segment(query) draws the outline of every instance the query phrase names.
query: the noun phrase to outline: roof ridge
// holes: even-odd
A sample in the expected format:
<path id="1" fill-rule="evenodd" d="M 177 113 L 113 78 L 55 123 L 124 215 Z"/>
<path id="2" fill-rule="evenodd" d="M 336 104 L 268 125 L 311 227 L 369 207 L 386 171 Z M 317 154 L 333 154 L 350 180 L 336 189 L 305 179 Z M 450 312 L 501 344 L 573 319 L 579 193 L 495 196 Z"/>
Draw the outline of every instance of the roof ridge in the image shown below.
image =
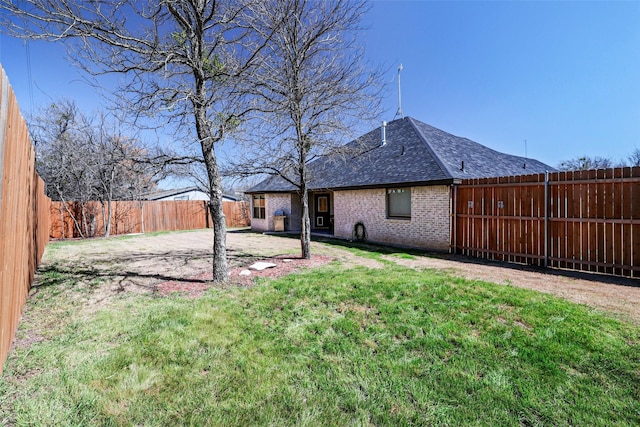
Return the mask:
<path id="1" fill-rule="evenodd" d="M 440 158 L 429 142 L 427 140 L 425 136 L 421 130 L 417 125 L 412 117 L 406 116 L 409 122 L 417 133 L 421 140 L 425 145 L 440 168 L 442 172 L 450 178 L 454 178 L 454 175 Z"/>

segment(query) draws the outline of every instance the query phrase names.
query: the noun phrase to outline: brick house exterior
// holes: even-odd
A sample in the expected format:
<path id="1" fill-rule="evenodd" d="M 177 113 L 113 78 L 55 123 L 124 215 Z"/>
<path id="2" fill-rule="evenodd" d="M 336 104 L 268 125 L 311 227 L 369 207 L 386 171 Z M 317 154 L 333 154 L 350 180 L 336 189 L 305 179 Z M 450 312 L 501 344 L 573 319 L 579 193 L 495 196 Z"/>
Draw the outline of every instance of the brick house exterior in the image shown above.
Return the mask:
<path id="1" fill-rule="evenodd" d="M 287 230 L 295 230 L 296 225 L 300 228 L 300 203 L 296 202 L 296 198 L 294 194 L 286 193 L 266 193 L 264 198 L 265 202 L 265 218 L 252 218 L 251 226 L 252 230 L 261 232 L 272 231 L 275 229 L 274 222 L 274 212 L 281 211 L 287 218 Z M 252 203 L 251 212 L 254 212 Z"/>
<path id="2" fill-rule="evenodd" d="M 310 218 L 312 231 L 327 233 L 343 239 L 363 238 L 372 242 L 438 251 L 450 250 L 452 227 L 452 200 L 456 185 L 464 178 L 474 178 L 515 175 L 543 172 L 554 168 L 535 160 L 500 153 L 473 141 L 452 135 L 408 117 L 394 121 L 366 134 L 349 144 L 357 154 L 347 158 L 337 159 L 320 158 L 309 164 L 313 177 L 308 184 Z M 263 181 L 247 191 L 254 204 L 264 203 L 264 211 L 259 211 L 252 221 L 252 230 L 264 232 L 274 230 L 274 213 L 284 213 L 288 219 L 286 230 L 294 232 L 301 229 L 301 205 L 298 194 L 290 183 L 275 175 Z"/>
<path id="3" fill-rule="evenodd" d="M 386 212 L 385 189 L 347 190 L 334 192 L 335 217 L 334 230 L 335 237 L 347 239 L 353 238 L 354 224 L 361 223 L 365 226 L 367 239 L 374 242 L 443 251 L 449 250 L 451 225 L 450 218 L 450 187 L 442 184 L 437 186 L 421 186 L 411 187 L 411 204 L 412 208 L 411 217 L 407 219 L 388 218 Z"/>

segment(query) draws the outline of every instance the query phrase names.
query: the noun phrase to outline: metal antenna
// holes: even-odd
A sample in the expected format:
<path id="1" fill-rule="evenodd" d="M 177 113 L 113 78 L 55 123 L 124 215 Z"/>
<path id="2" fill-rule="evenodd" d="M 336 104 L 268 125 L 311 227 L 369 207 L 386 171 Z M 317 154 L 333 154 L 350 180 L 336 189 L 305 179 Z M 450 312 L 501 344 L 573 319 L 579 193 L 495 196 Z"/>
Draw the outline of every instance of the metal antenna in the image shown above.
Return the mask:
<path id="1" fill-rule="evenodd" d="M 398 109 L 396 115 L 395 114 L 394 119 L 398 116 L 399 116 L 404 119 L 404 116 L 402 110 L 401 88 L 401 82 L 400 75 L 403 68 L 402 63 L 398 68 Z"/>

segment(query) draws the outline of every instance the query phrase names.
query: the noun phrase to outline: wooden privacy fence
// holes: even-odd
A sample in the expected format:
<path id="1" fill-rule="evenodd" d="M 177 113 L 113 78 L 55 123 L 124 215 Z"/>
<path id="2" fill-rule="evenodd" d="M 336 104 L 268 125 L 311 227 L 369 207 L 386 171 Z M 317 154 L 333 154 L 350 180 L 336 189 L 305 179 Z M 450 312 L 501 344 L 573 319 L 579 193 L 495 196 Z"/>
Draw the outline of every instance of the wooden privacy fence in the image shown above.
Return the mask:
<path id="1" fill-rule="evenodd" d="M 465 180 L 454 188 L 454 217 L 452 245 L 455 252 L 482 258 L 640 278 L 640 167 L 568 172 L 559 172 L 509 177 Z"/>
<path id="2" fill-rule="evenodd" d="M 249 203 L 245 201 L 237 201 L 235 202 L 223 202 L 223 211 L 225 215 L 227 227 L 231 227 L 235 228 L 240 227 L 247 227 L 251 225 L 251 216 Z"/>
<path id="3" fill-rule="evenodd" d="M 0 374 L 1 374 L 17 328 L 23 306 L 25 302 L 38 265 L 49 237 L 49 208 L 50 200 L 45 196 L 43 180 L 35 173 L 35 155 L 24 120 L 20 113 L 16 99 L 4 71 L 0 65 Z"/>
<path id="4" fill-rule="evenodd" d="M 164 231 L 210 228 L 212 224 L 206 201 L 113 201 L 112 206 L 111 235 Z M 97 201 L 83 202 L 52 202 L 50 213 L 50 236 L 54 239 L 105 236 L 105 219 L 106 206 Z M 243 227 L 250 224 L 248 203 L 244 202 L 224 202 L 223 207 L 226 217 L 227 227 Z"/>

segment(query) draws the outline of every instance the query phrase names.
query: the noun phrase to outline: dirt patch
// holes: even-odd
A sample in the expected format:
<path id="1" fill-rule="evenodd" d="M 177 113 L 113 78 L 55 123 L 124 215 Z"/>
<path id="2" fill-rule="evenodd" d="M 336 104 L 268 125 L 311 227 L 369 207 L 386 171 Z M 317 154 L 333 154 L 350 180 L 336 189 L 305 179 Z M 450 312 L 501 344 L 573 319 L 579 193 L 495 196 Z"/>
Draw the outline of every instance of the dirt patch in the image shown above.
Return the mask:
<path id="1" fill-rule="evenodd" d="M 312 268 L 321 266 L 333 261 L 334 258 L 328 256 L 316 255 L 310 259 L 306 259 L 299 257 L 281 255 L 273 257 L 256 260 L 275 264 L 275 267 L 265 269 L 260 271 L 250 270 L 245 267 L 237 267 L 231 270 L 229 282 L 224 286 L 235 286 L 248 287 L 255 284 L 257 278 L 273 278 L 280 277 L 305 268 Z M 187 281 L 178 282 L 173 280 L 161 283 L 157 285 L 157 291 L 163 295 L 168 295 L 175 292 L 183 293 L 190 297 L 200 297 L 209 288 L 215 284 L 211 283 L 213 278 L 213 274 L 209 271 L 188 279 Z"/>
<path id="2" fill-rule="evenodd" d="M 182 292 L 192 296 L 198 296 L 211 286 L 213 233 L 210 229 L 154 235 L 138 235 L 105 239 L 101 238 L 48 247 L 37 277 L 33 292 L 37 292 L 38 286 L 47 285 L 44 276 L 57 274 L 71 279 L 79 286 L 89 287 L 91 291 L 82 295 L 88 299 L 80 304 L 86 312 L 94 312 L 122 292 L 168 294 L 174 292 Z M 311 260 L 300 259 L 300 243 L 297 239 L 246 232 L 228 232 L 227 237 L 227 250 L 230 274 L 230 285 L 241 286 L 250 286 L 256 277 L 276 277 L 303 268 L 311 268 L 336 260 L 348 265 L 360 265 L 372 268 L 382 268 L 383 264 L 378 261 L 359 257 L 348 251 L 312 241 L 312 251 L 314 255 Z M 238 273 L 257 261 L 268 261 L 277 263 L 277 267 L 242 277 Z"/>
<path id="3" fill-rule="evenodd" d="M 135 236 L 129 238 L 99 239 L 83 241 L 73 245 L 48 248 L 38 274 L 40 283 L 47 272 L 57 272 L 72 276 L 77 283 L 92 286 L 88 303 L 83 305 L 85 310 L 95 310 L 121 292 L 161 293 L 184 292 L 192 296 L 201 295 L 210 285 L 212 265 L 211 253 L 213 234 L 210 229 L 189 232 Z M 455 276 L 486 281 L 541 291 L 610 312 L 621 318 L 640 325 L 640 284 L 636 281 L 594 275 L 548 270 L 542 271 L 519 265 L 485 262 L 464 257 L 415 255 L 410 260 L 391 255 L 383 258 L 411 268 L 430 268 L 444 270 Z M 297 239 L 244 232 L 228 232 L 227 241 L 231 285 L 250 286 L 256 277 L 276 277 L 304 268 L 311 268 L 337 260 L 348 266 L 359 265 L 371 268 L 384 268 L 384 263 L 359 256 L 338 246 L 312 242 L 312 260 L 300 260 L 300 243 Z M 268 261 L 276 263 L 277 267 L 245 277 L 238 274 L 256 261 Z"/>

